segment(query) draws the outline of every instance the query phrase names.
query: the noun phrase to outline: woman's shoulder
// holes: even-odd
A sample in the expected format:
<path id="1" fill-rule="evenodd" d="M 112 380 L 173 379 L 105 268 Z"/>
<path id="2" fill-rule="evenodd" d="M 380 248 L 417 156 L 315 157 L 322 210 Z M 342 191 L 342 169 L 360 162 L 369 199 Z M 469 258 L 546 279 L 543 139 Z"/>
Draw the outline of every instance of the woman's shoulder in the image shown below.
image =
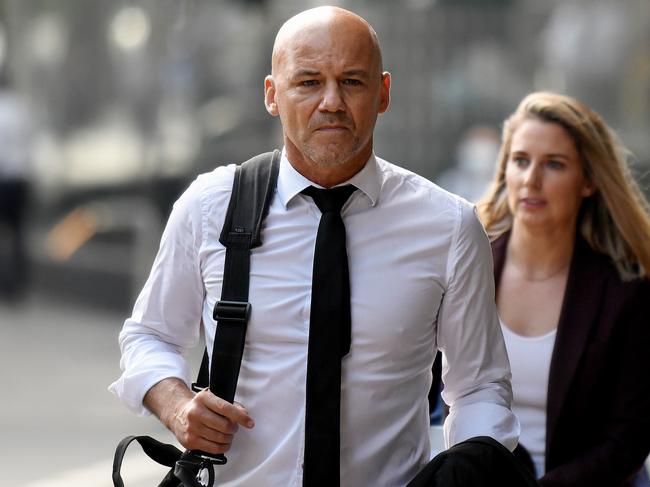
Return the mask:
<path id="1" fill-rule="evenodd" d="M 586 253 L 583 258 L 584 264 L 590 268 L 598 276 L 606 281 L 607 287 L 607 296 L 618 297 L 626 301 L 633 300 L 650 309 L 650 280 L 648 276 L 630 279 L 624 279 L 621 275 L 615 263 L 610 256 L 593 250 L 586 242 L 581 241 L 578 251 Z"/>

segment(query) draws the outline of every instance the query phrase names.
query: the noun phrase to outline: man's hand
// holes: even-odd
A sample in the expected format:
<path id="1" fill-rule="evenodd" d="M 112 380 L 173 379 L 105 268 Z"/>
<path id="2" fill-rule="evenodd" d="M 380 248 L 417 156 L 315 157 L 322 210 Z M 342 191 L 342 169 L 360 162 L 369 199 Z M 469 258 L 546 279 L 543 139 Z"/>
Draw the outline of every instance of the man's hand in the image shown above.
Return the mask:
<path id="1" fill-rule="evenodd" d="M 244 407 L 238 403 L 232 404 L 216 396 L 206 389 L 195 395 L 180 379 L 170 378 L 162 381 L 151 388 L 144 397 L 144 405 L 160 418 L 164 425 L 172 431 L 178 440 L 186 449 L 199 450 L 214 454 L 224 453 L 229 450 L 234 435 L 240 425 L 250 429 L 254 426 L 254 422 Z"/>

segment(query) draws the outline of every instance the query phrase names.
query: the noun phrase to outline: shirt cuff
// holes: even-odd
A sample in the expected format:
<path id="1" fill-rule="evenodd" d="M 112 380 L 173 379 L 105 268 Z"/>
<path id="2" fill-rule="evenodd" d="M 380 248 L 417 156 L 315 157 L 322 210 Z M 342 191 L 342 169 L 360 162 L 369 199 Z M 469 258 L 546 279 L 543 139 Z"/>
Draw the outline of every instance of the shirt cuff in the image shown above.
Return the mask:
<path id="1" fill-rule="evenodd" d="M 464 405 L 460 407 L 455 411 L 451 411 L 444 424 L 445 447 L 448 448 L 458 443 L 477 436 L 487 436 L 493 438 L 511 451 L 513 451 L 517 445 L 520 432 L 520 427 L 518 419 L 508 407 L 483 402 Z"/>
<path id="2" fill-rule="evenodd" d="M 154 364 L 144 364 L 137 368 L 129 368 L 121 375 L 119 379 L 112 383 L 108 388 L 127 408 L 139 416 L 147 416 L 152 413 L 143 405 L 143 399 L 148 390 L 161 381 L 168 378 L 177 378 L 183 381 L 189 388 L 191 385 L 189 367 L 183 359 L 175 354 L 164 354 L 167 356 L 158 356 L 159 361 Z"/>

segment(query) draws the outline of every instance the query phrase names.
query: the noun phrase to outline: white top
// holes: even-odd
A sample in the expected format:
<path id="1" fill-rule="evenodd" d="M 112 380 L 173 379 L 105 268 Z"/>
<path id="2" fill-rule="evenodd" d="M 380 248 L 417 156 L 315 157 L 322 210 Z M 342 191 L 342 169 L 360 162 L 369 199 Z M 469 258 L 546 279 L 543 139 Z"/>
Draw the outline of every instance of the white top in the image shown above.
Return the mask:
<path id="1" fill-rule="evenodd" d="M 341 484 L 347 486 L 403 486 L 428 462 L 429 454 L 427 393 L 431 382 L 431 368 L 437 346 L 446 354 L 443 366 L 444 399 L 452 408 L 445 426 L 447 442 L 453 444 L 477 435 L 490 435 L 512 450 L 516 444 L 520 425 L 510 410 L 511 394 L 509 366 L 495 307 L 490 244 L 470 204 L 419 176 L 372 156 L 364 168 L 348 182 L 359 188 L 341 210 L 347 233 L 351 288 L 352 334 L 351 351 L 342 362 L 341 437 Z M 239 428 L 224 466 L 216 468 L 219 486 L 301 486 L 304 442 L 305 392 L 313 255 L 320 214 L 312 199 L 299 192 L 312 183 L 299 174 L 283 155 L 276 193 L 263 230 L 263 245 L 252 251 L 250 289 L 251 314 L 236 397 L 249 411 L 257 426 L 250 430 Z M 209 351 L 215 334 L 212 308 L 220 296 L 225 250 L 218 241 L 230 194 L 234 171 L 232 164 L 200 176 L 175 204 L 150 275 L 120 335 L 122 376 L 109 387 L 132 410 L 145 415 L 142 399 L 149 388 L 166 377 L 178 377 L 190 383 L 191 375 L 183 354 L 198 343 L 202 318 Z"/>
<path id="2" fill-rule="evenodd" d="M 548 382 L 550 365 L 557 329 L 543 335 L 530 337 L 516 334 L 501 321 L 502 330 L 512 369 L 512 378 L 513 398 L 512 409 L 520 421 L 521 426 L 520 443 L 529 451 L 535 465 L 537 477 L 541 477 L 545 471 L 546 415 Z"/>

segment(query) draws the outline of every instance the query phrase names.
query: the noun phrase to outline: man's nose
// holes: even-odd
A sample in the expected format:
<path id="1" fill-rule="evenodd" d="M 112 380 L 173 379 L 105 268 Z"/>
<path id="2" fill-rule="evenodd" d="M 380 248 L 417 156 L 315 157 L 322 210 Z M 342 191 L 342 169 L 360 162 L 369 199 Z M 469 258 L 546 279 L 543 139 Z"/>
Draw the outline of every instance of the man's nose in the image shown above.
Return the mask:
<path id="1" fill-rule="evenodd" d="M 336 112 L 345 111 L 345 105 L 342 94 L 341 88 L 337 82 L 328 82 L 325 86 L 319 109 L 326 112 Z"/>

